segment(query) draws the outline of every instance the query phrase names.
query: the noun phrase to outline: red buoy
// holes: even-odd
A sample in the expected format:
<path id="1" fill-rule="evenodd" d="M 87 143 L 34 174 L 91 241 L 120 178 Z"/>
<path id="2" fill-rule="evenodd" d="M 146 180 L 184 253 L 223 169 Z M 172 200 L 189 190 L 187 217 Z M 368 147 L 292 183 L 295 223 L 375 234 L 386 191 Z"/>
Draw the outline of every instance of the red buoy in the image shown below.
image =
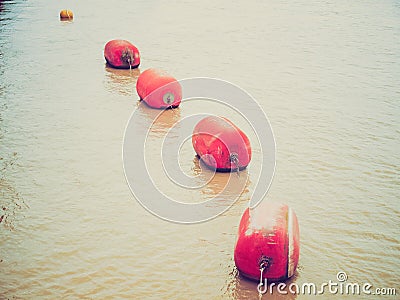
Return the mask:
<path id="1" fill-rule="evenodd" d="M 297 267 L 299 256 L 299 228 L 297 218 L 293 210 L 286 205 L 267 202 L 263 201 L 254 209 L 246 209 L 241 219 L 234 254 L 235 263 L 240 273 L 249 278 L 256 280 L 260 280 L 260 269 L 263 268 L 263 272 L 262 277 L 272 281 L 280 281 L 285 280 L 293 275 Z"/>
<path id="2" fill-rule="evenodd" d="M 173 108 L 178 107 L 182 99 L 182 89 L 180 84 L 175 78 L 168 74 L 164 71 L 156 69 L 148 69 L 139 75 L 136 85 L 136 89 L 140 99 L 144 101 L 147 105 L 153 108 L 157 108 L 161 109 L 166 108 Z"/>
<path id="3" fill-rule="evenodd" d="M 210 168 L 222 172 L 227 172 L 245 169 L 251 160 L 251 148 L 249 139 L 243 132 L 230 121 L 224 117 L 210 116 L 201 120 L 195 127 L 192 136 L 192 143 L 195 151 L 202 161 Z"/>
<path id="4" fill-rule="evenodd" d="M 123 69 L 131 68 L 135 68 L 139 66 L 140 62 L 140 55 L 138 49 L 133 45 L 129 42 L 125 40 L 111 40 L 105 45 L 104 54 L 106 60 L 109 65 L 115 68 L 125 68 Z"/>

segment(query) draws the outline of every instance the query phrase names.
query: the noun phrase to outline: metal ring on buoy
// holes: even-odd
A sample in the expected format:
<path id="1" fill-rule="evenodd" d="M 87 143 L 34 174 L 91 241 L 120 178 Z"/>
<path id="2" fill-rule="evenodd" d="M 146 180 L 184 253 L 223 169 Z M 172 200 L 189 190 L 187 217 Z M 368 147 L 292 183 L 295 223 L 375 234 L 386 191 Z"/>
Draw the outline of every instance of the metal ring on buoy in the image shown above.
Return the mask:
<path id="1" fill-rule="evenodd" d="M 140 65 L 140 54 L 138 49 L 134 45 L 129 42 L 125 40 L 110 40 L 105 46 L 104 52 L 104 56 L 107 62 L 111 67 L 116 68 L 124 69 L 135 68 Z"/>
<path id="2" fill-rule="evenodd" d="M 173 108 L 178 107 L 182 99 L 182 89 L 180 83 L 173 77 L 164 71 L 156 69 L 148 69 L 141 73 L 137 81 L 136 88 L 138 94 L 141 100 L 142 100 L 149 106 L 153 108 L 163 109 L 168 108 Z"/>

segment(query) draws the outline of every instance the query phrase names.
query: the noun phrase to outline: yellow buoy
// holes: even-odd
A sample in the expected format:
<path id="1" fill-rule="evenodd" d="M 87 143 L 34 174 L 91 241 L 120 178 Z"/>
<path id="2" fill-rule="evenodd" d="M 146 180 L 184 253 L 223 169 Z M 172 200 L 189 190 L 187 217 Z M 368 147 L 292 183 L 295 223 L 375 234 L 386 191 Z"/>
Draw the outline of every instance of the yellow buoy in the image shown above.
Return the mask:
<path id="1" fill-rule="evenodd" d="M 61 10 L 60 15 L 60 19 L 67 19 L 69 20 L 73 19 L 73 12 L 71 10 L 63 9 L 65 10 Z"/>

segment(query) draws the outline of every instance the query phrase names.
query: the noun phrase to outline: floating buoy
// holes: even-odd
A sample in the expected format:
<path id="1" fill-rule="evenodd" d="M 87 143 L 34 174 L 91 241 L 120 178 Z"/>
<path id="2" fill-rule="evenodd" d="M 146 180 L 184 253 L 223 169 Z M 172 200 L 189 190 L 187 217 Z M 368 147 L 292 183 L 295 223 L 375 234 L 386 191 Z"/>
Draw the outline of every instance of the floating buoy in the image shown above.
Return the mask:
<path id="1" fill-rule="evenodd" d="M 294 273 L 297 267 L 299 256 L 299 228 L 297 218 L 293 210 L 286 205 L 267 202 L 264 201 L 253 209 L 247 208 L 243 214 L 240 222 L 237 241 L 234 252 L 234 258 L 236 266 L 241 274 L 251 279 L 259 280 L 261 276 L 271 281 L 282 281 L 291 277 Z"/>
<path id="2" fill-rule="evenodd" d="M 109 65 L 115 68 L 123 68 L 125 69 L 138 67 L 140 63 L 140 55 L 138 49 L 134 45 L 129 42 L 125 40 L 111 40 L 105 45 L 104 54 L 106 60 Z"/>
<path id="3" fill-rule="evenodd" d="M 223 172 L 238 171 L 246 168 L 251 159 L 251 148 L 249 139 L 243 132 L 230 121 L 224 117 L 210 116 L 203 119 L 195 126 L 192 137 L 192 143 L 195 151 L 199 157 L 208 167 L 217 171 Z"/>
<path id="4" fill-rule="evenodd" d="M 60 19 L 63 20 L 69 20 L 73 19 L 73 12 L 70 10 L 65 9 L 60 11 Z"/>
<path id="5" fill-rule="evenodd" d="M 138 94 L 141 100 L 142 100 L 149 106 L 153 108 L 157 108 L 161 109 L 178 107 L 182 99 L 182 89 L 180 84 L 175 78 L 168 74 L 164 71 L 156 69 L 148 69 L 142 73 L 141 73 L 137 81 L 136 88 Z"/>

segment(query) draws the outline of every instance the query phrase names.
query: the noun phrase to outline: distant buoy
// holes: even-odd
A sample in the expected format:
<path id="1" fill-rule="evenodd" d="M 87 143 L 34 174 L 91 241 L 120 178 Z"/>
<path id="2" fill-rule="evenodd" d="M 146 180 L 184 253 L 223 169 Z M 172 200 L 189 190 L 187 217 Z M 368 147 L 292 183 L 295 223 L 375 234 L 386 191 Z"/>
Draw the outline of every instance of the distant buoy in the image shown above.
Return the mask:
<path id="1" fill-rule="evenodd" d="M 125 69 L 134 68 L 138 67 L 140 63 L 140 55 L 138 49 L 134 45 L 129 42 L 125 40 L 111 40 L 105 45 L 104 54 L 106 60 L 109 65 L 115 68 L 121 68 Z"/>
<path id="2" fill-rule="evenodd" d="M 60 19 L 63 20 L 69 20 L 73 19 L 73 12 L 70 10 L 65 9 L 60 11 Z"/>
<path id="3" fill-rule="evenodd" d="M 298 264 L 300 243 L 299 238 L 299 228 L 296 215 L 293 210 L 286 205 L 267 202 L 263 201 L 253 209 L 246 209 L 241 219 L 239 227 L 238 236 L 234 252 L 234 257 L 235 263 L 240 273 L 246 277 L 256 280 L 260 280 L 260 269 L 263 269 L 262 276 L 270 281 L 282 281 L 288 279 L 294 274 Z"/>
<path id="4" fill-rule="evenodd" d="M 217 171 L 224 172 L 236 171 L 244 169 L 247 167 L 251 159 L 251 146 L 248 138 L 243 131 L 242 131 L 226 118 L 214 116 L 210 116 L 203 119 L 195 126 L 192 137 L 192 143 L 195 151 L 199 157 L 208 167 Z"/>
<path id="5" fill-rule="evenodd" d="M 163 109 L 168 108 L 173 108 L 178 107 L 182 99 L 182 89 L 180 84 L 175 78 L 168 74 L 164 71 L 156 69 L 148 69 L 142 73 L 141 73 L 137 81 L 136 88 L 138 94 L 141 100 L 142 100 L 149 106 L 153 108 Z"/>

